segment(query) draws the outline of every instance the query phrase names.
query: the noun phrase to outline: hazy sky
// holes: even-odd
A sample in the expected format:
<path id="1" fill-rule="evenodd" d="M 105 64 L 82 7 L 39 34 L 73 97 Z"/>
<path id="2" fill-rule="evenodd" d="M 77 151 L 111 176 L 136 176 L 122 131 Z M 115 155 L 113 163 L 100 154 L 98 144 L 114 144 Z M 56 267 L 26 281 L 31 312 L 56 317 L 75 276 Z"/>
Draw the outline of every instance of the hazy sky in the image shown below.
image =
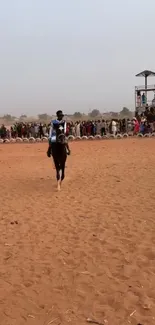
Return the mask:
<path id="1" fill-rule="evenodd" d="M 17 115 L 24 113 L 31 115 L 45 112 L 53 114 L 57 109 L 63 109 L 66 114 L 77 111 L 86 112 L 95 108 L 101 111 L 112 110 L 118 110 L 124 106 L 134 109 L 134 87 L 136 83 L 143 84 L 143 78 L 135 78 L 135 74 L 145 69 L 155 70 L 155 42 L 154 38 L 155 24 L 155 0 L 118 0 L 0 0 L 0 115 L 6 113 Z M 155 79 L 149 79 L 150 83 L 155 83 Z"/>

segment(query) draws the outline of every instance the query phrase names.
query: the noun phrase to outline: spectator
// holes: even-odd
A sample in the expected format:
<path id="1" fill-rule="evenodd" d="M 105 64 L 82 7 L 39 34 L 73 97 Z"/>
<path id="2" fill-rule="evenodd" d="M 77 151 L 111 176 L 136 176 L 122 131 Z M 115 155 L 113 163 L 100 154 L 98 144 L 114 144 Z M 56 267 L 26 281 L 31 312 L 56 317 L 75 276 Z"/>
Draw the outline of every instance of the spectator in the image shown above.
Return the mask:
<path id="1" fill-rule="evenodd" d="M 76 122 L 75 127 L 75 134 L 76 136 L 80 136 L 80 122 Z"/>
<path id="2" fill-rule="evenodd" d="M 43 126 L 40 122 L 39 129 L 39 137 L 42 138 L 44 134 L 43 133 Z"/>
<path id="3" fill-rule="evenodd" d="M 33 125 L 31 129 L 32 129 L 32 133 L 34 130 L 34 137 L 37 138 L 39 134 L 39 125 L 38 127 L 37 123 L 35 123 L 33 128 Z"/>
<path id="4" fill-rule="evenodd" d="M 135 118 L 133 119 L 134 123 L 134 134 L 135 134 L 139 133 L 140 129 L 140 125 L 138 121 L 139 120 Z"/>
<path id="5" fill-rule="evenodd" d="M 106 124 L 104 118 L 101 123 L 101 136 L 106 135 Z"/>
<path id="6" fill-rule="evenodd" d="M 96 124 L 96 134 L 99 135 L 101 134 L 101 123 L 99 119 Z"/>
<path id="7" fill-rule="evenodd" d="M 2 139 L 5 139 L 7 136 L 7 130 L 5 126 L 3 125 L 5 124 L 3 124 L 0 131 L 0 135 Z"/>
<path id="8" fill-rule="evenodd" d="M 116 121 L 114 120 L 112 120 L 112 134 L 115 136 L 117 132 L 117 130 Z"/>

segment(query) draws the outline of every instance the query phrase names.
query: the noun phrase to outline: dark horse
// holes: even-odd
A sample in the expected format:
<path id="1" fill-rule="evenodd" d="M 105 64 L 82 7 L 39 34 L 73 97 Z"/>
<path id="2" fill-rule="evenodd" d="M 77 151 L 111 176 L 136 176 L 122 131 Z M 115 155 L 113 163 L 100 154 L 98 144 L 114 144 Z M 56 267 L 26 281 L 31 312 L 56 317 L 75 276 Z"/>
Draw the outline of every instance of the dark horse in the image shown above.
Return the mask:
<path id="1" fill-rule="evenodd" d="M 56 170 L 57 187 L 59 191 L 61 188 L 61 184 L 65 177 L 65 167 L 67 156 L 66 142 L 66 138 L 64 134 L 63 133 L 59 133 L 61 134 L 57 135 L 56 142 L 51 143 L 51 149 L 54 163 Z"/>

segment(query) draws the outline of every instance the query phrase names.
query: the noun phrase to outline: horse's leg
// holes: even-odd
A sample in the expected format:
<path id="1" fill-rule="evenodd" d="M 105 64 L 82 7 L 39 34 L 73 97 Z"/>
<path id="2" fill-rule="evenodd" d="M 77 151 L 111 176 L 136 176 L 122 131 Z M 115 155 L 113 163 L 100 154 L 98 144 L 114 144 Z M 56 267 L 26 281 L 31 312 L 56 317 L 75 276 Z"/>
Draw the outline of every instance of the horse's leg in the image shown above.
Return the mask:
<path id="1" fill-rule="evenodd" d="M 59 192 L 61 189 L 61 180 L 60 178 L 57 182 L 57 188 Z"/>
<path id="2" fill-rule="evenodd" d="M 61 165 L 61 181 L 63 181 L 65 177 L 65 166 L 67 157 L 66 153 L 65 153 L 63 161 Z"/>
<path id="3" fill-rule="evenodd" d="M 56 170 L 56 176 L 57 182 L 57 186 L 58 192 L 61 188 L 61 184 L 60 171 L 60 167 L 59 163 L 55 157 L 53 155 L 53 159 Z"/>
<path id="4" fill-rule="evenodd" d="M 56 172 L 57 184 L 57 188 L 59 192 L 61 188 L 61 181 L 60 172 L 60 168 L 59 164 L 57 164 L 56 168 Z"/>

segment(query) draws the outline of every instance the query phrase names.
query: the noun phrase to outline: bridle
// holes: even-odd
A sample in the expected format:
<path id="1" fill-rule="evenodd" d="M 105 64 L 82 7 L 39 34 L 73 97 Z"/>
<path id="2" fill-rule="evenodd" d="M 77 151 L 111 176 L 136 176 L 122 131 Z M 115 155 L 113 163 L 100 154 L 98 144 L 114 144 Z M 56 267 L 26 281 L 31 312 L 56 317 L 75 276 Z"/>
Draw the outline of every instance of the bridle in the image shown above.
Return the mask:
<path id="1" fill-rule="evenodd" d="M 62 133 L 58 135 L 57 138 L 57 142 L 63 144 L 65 143 L 66 137 L 64 133 Z"/>

